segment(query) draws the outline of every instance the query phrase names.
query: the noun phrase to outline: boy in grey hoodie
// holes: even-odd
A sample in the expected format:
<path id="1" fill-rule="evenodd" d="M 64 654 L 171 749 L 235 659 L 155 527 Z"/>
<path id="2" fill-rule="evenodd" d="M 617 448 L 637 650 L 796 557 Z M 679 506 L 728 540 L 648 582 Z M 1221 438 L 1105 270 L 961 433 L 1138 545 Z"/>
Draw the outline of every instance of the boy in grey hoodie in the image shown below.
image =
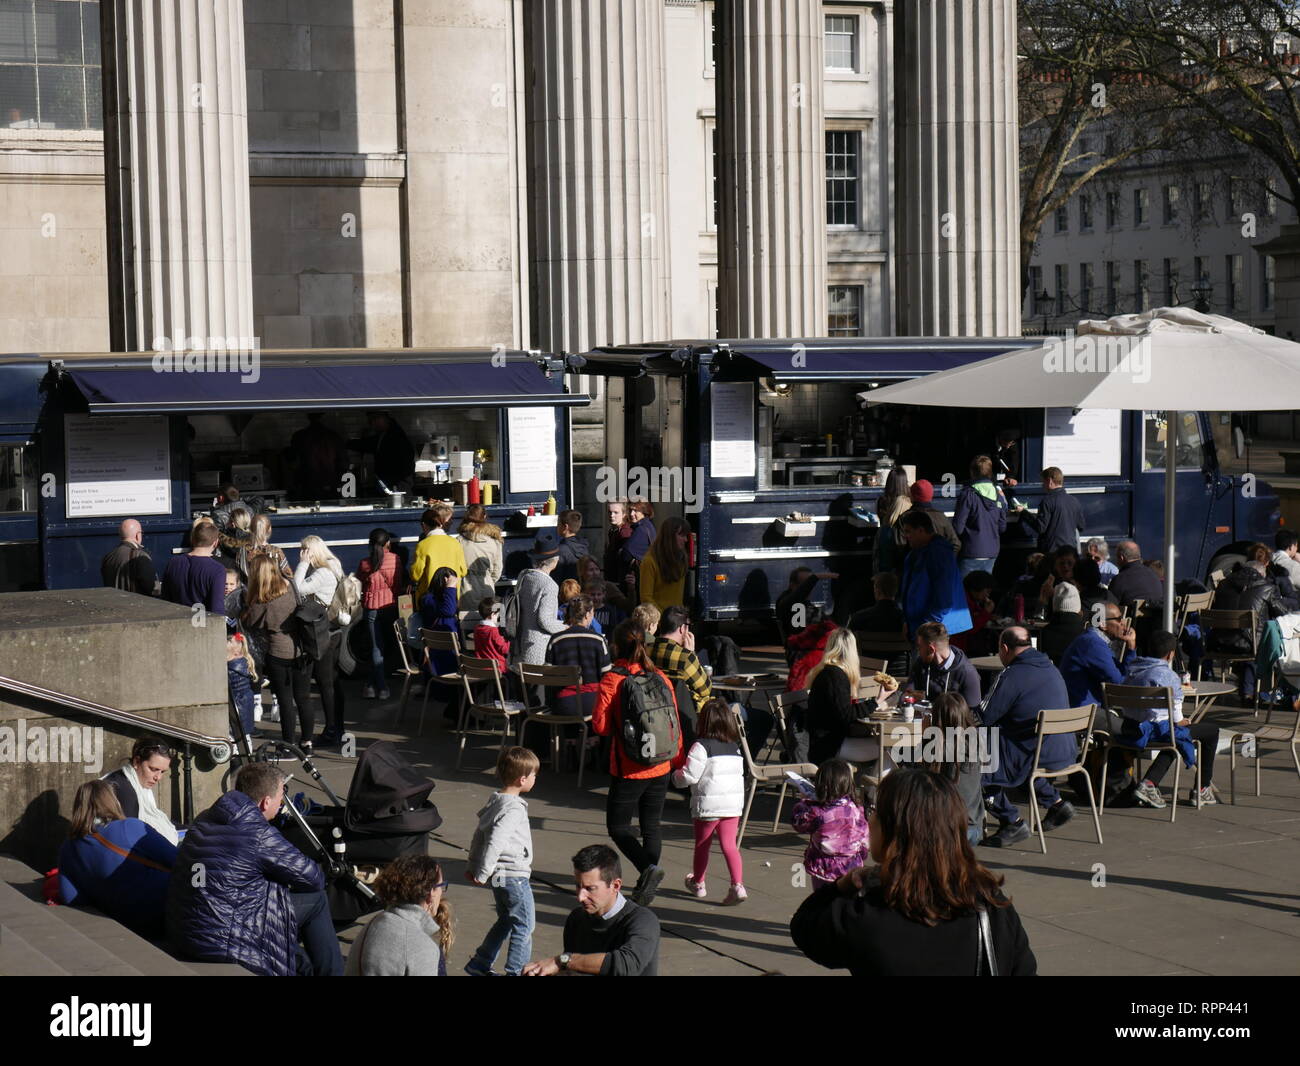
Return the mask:
<path id="1" fill-rule="evenodd" d="M 493 976 L 492 966 L 503 945 L 509 940 L 505 974 L 518 977 L 529 960 L 534 919 L 534 903 L 529 881 L 533 851 L 526 801 L 521 797 L 534 787 L 539 767 L 538 757 L 530 749 L 516 746 L 505 750 L 498 759 L 497 774 L 503 786 L 478 813 L 479 823 L 471 843 L 466 878 L 476 884 L 491 883 L 498 918 L 465 968 L 469 976 Z"/>

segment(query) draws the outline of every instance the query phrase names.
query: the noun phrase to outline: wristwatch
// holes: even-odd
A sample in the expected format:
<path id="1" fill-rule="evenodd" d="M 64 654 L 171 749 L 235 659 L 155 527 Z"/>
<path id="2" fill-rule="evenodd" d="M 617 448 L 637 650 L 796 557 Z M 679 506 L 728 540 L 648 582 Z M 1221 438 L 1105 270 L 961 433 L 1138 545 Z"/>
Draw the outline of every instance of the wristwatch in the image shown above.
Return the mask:
<path id="1" fill-rule="evenodd" d="M 561 953 L 556 958 L 559 968 L 563 971 L 568 969 L 571 957 L 570 953 Z"/>

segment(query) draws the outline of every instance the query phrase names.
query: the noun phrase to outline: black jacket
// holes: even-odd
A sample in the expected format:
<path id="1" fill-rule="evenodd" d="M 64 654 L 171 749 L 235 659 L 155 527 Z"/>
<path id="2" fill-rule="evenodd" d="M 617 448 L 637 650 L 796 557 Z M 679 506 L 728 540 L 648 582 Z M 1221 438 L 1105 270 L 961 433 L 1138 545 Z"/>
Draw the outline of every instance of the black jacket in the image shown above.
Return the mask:
<path id="1" fill-rule="evenodd" d="M 888 634 L 902 636 L 905 623 L 902 611 L 896 602 L 891 600 L 879 600 L 870 606 L 856 612 L 850 617 L 847 628 L 855 632 Z"/>
<path id="2" fill-rule="evenodd" d="M 139 818 L 139 799 L 137 793 L 125 776 L 127 771 L 124 767 L 120 767 L 104 777 L 103 781 L 112 788 L 126 818 Z"/>
<path id="3" fill-rule="evenodd" d="M 156 568 L 148 551 L 133 543 L 124 541 L 105 555 L 101 563 L 101 575 L 104 587 L 113 587 L 142 595 L 154 596 L 157 579 Z"/>
<path id="4" fill-rule="evenodd" d="M 564 952 L 572 954 L 605 954 L 599 976 L 658 976 L 660 924 L 653 912 L 627 899 L 613 919 L 589 915 L 582 907 L 575 908 L 566 920 L 563 932 Z"/>
<path id="5" fill-rule="evenodd" d="M 560 539 L 558 547 L 559 561 L 551 575 L 558 585 L 566 579 L 578 579 L 577 564 L 582 558 L 590 554 L 589 542 L 578 534 L 574 536 Z"/>
<path id="6" fill-rule="evenodd" d="M 1287 612 L 1272 581 L 1249 565 L 1239 565 L 1237 569 L 1217 587 L 1213 604 L 1214 610 L 1254 610 L 1256 614 L 1256 645 L 1269 619 L 1278 617 Z M 1216 630 L 1209 631 L 1206 642 L 1207 649 L 1213 651 L 1247 653 L 1251 646 L 1249 635 L 1243 630 Z"/>
<path id="7" fill-rule="evenodd" d="M 819 671 L 810 688 L 806 721 L 810 738 L 809 761 L 818 765 L 837 756 L 840 747 L 857 715 L 847 675 L 837 666 L 829 665 Z"/>
<path id="8" fill-rule="evenodd" d="M 1120 605 L 1127 605 L 1138 599 L 1145 600 L 1149 603 L 1164 603 L 1163 583 L 1156 573 L 1139 561 L 1124 564 L 1107 587 L 1109 591 Z"/>
<path id="9" fill-rule="evenodd" d="M 1049 624 L 1039 632 L 1037 648 L 1048 656 L 1058 669 L 1067 647 L 1084 631 L 1084 615 L 1080 613 L 1066 612 L 1053 612 Z"/>
<path id="10" fill-rule="evenodd" d="M 975 976 L 981 963 L 977 915 L 970 914 L 931 926 L 907 918 L 886 906 L 883 890 L 876 878 L 870 878 L 861 896 L 845 896 L 832 884 L 820 888 L 805 900 L 791 919 L 790 930 L 795 944 L 809 959 L 831 969 L 848 969 L 853 976 Z M 1036 961 L 1016 910 L 1010 905 L 989 909 L 993 949 L 1000 976 L 1036 976 Z"/>
<path id="11" fill-rule="evenodd" d="M 1082 509 L 1078 501 L 1067 493 L 1064 488 L 1057 488 L 1048 491 L 1041 499 L 1037 514 L 1022 513 L 1021 517 L 1024 527 L 1038 534 L 1037 551 L 1049 553 L 1062 546 L 1078 547 L 1078 536 L 1084 529 Z"/>

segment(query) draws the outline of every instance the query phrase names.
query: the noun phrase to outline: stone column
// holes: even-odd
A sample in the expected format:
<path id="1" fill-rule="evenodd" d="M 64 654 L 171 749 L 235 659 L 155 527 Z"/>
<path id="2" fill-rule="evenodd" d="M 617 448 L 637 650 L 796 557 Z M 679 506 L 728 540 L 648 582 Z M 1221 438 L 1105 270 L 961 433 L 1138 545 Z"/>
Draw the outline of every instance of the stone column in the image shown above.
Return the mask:
<path id="1" fill-rule="evenodd" d="M 823 336 L 826 332 L 826 252 L 823 25 L 822 4 L 816 0 L 717 0 L 718 47 L 716 88 L 720 154 L 720 209 L 718 247 L 721 329 L 723 337 L 780 337 Z"/>
<path id="2" fill-rule="evenodd" d="M 251 338 L 253 333 L 243 0 L 108 0 L 102 7 L 104 15 L 105 161 L 110 253 L 110 291 L 113 347 L 118 350 L 150 350 L 158 337 Z"/>
<path id="3" fill-rule="evenodd" d="M 1016 93 L 1016 10 L 1014 0 L 908 0 L 895 6 L 897 190 L 897 330 L 900 335 L 945 336 L 1019 336 L 1021 303 L 1019 251 L 1018 124 Z"/>
<path id="4" fill-rule="evenodd" d="M 669 334 L 665 108 L 662 5 L 644 0 L 528 0 L 527 15 L 528 151 L 534 344 L 546 350 L 580 352 L 594 345 L 661 340 Z"/>

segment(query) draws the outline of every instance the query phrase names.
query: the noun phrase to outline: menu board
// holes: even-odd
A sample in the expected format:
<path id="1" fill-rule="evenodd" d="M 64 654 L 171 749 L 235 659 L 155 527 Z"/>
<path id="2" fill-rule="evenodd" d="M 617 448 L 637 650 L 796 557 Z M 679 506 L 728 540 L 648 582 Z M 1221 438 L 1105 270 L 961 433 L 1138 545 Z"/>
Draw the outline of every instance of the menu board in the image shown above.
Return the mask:
<path id="1" fill-rule="evenodd" d="M 1043 444 L 1043 467 L 1060 467 L 1066 478 L 1082 476 L 1120 476 L 1121 469 L 1122 411 L 1115 409 L 1096 409 L 1075 411 L 1071 408 L 1046 408 Z"/>
<path id="2" fill-rule="evenodd" d="M 509 492 L 522 493 L 555 490 L 557 486 L 557 463 L 555 409 L 548 407 L 514 407 L 507 410 L 509 461 Z"/>
<path id="3" fill-rule="evenodd" d="M 168 514 L 172 511 L 168 419 L 162 415 L 116 416 L 65 415 L 66 474 L 65 509 L 66 518 L 134 516 Z"/>
<path id="4" fill-rule="evenodd" d="M 724 383 L 714 382 L 710 389 L 712 418 L 710 462 L 710 476 L 723 478 L 754 477 L 756 470 L 756 447 L 754 421 L 755 409 L 754 383 Z"/>

